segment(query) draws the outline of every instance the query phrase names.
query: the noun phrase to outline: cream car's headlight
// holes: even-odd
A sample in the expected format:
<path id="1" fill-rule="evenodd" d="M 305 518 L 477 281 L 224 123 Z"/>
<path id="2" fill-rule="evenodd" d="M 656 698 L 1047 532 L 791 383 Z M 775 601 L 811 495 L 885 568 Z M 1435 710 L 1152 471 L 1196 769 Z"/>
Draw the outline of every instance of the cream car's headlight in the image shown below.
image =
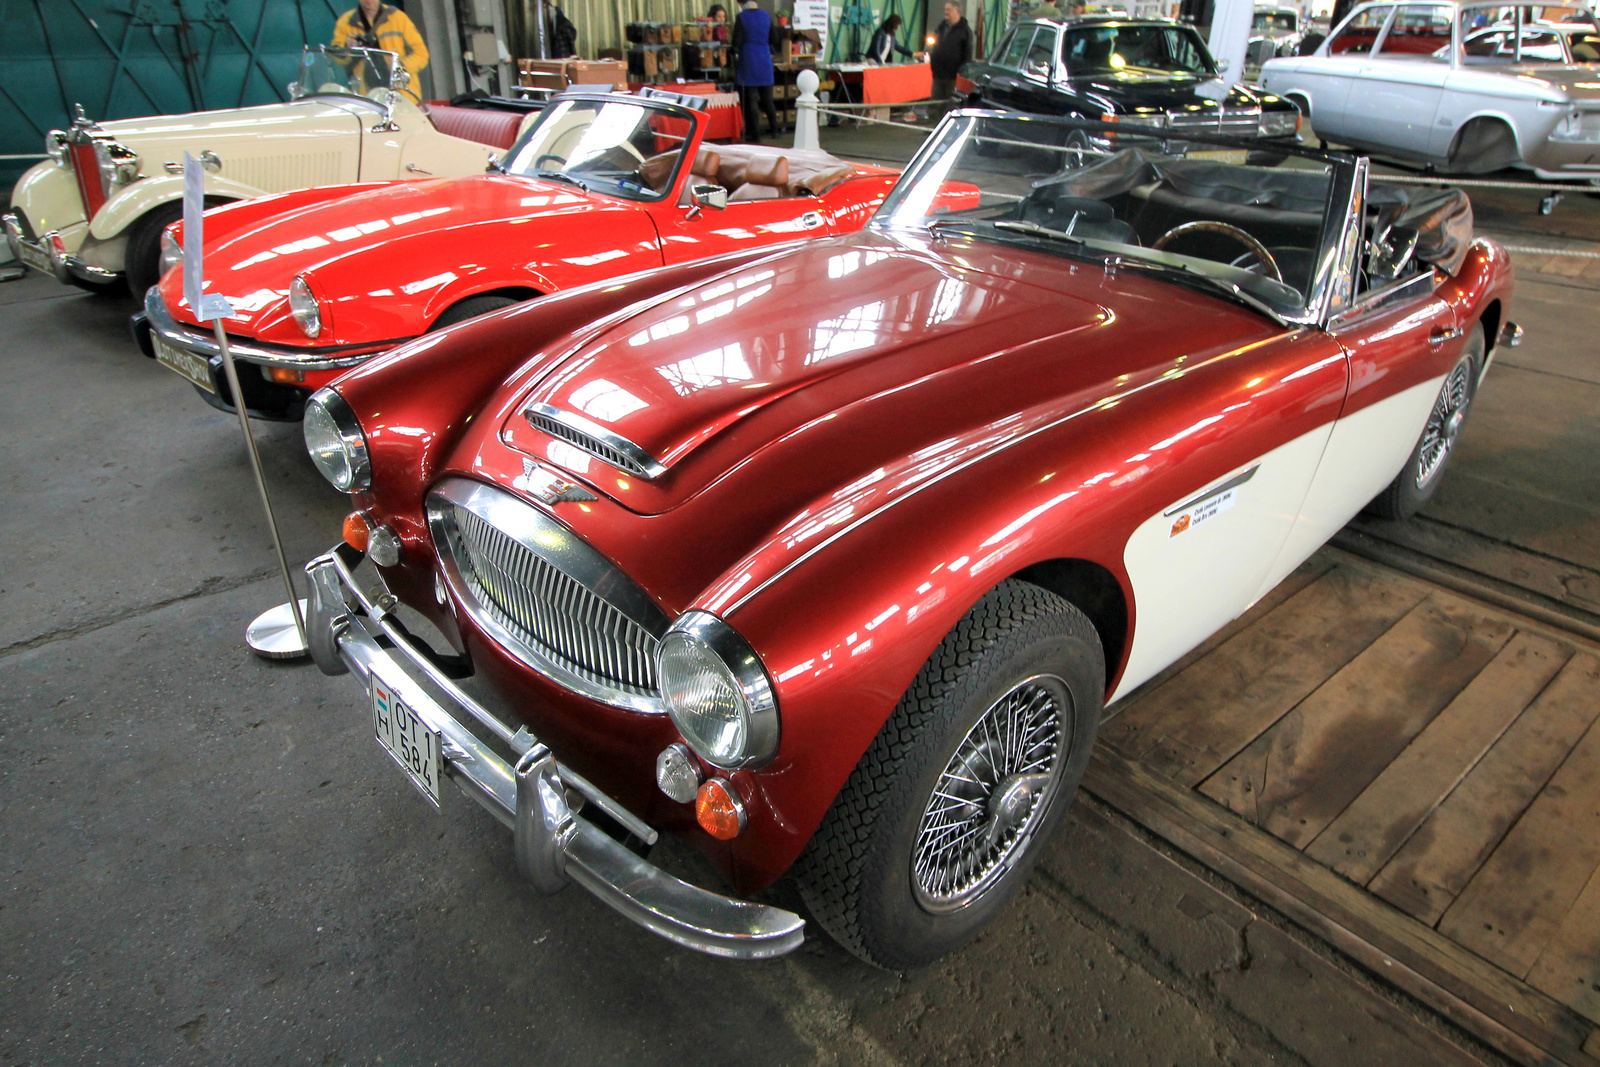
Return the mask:
<path id="1" fill-rule="evenodd" d="M 65 131 L 57 129 L 52 129 L 46 134 L 45 141 L 46 153 L 49 158 L 58 164 L 66 164 L 66 151 L 67 135 Z"/>
<path id="2" fill-rule="evenodd" d="M 1297 132 L 1301 121 L 1297 110 L 1264 112 L 1260 118 L 1258 128 L 1259 135 L 1263 137 L 1274 137 L 1291 135 Z"/>
<path id="3" fill-rule="evenodd" d="M 108 197 L 114 187 L 131 183 L 140 178 L 140 157 L 131 150 L 114 141 L 96 140 L 94 147 L 102 189 Z"/>
<path id="4" fill-rule="evenodd" d="M 163 276 L 171 269 L 180 265 L 183 259 L 184 251 L 182 246 L 171 229 L 163 229 L 160 241 L 160 251 L 159 274 Z"/>
<path id="5" fill-rule="evenodd" d="M 316 339 L 320 334 L 323 326 L 320 305 L 304 276 L 296 276 L 291 283 L 289 290 L 289 304 L 292 316 L 308 338 Z"/>
<path id="6" fill-rule="evenodd" d="M 692 610 L 677 618 L 662 641 L 657 654 L 658 677 L 664 707 L 687 744 L 707 762 L 728 769 L 756 766 L 769 760 L 776 751 L 780 731 L 776 695 L 757 654 L 737 632 L 713 615 Z"/>
<path id="7" fill-rule="evenodd" d="M 303 422 L 303 432 L 307 448 L 316 467 L 335 488 L 347 493 L 364 491 L 371 486 L 371 469 L 367 442 L 359 421 L 345 400 L 333 388 L 323 388 L 312 395 L 306 404 Z"/>

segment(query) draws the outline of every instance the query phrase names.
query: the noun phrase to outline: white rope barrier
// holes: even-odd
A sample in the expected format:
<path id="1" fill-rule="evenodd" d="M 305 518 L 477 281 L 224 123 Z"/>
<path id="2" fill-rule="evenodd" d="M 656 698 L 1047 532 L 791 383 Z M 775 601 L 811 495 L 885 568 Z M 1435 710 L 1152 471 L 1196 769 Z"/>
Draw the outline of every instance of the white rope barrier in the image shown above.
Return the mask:
<path id="1" fill-rule="evenodd" d="M 877 118 L 861 114 L 855 114 L 838 110 L 831 106 L 827 107 L 817 106 L 814 110 L 820 115 L 831 115 L 860 122 L 866 122 L 913 130 L 925 134 L 931 131 L 932 126 L 924 126 Z M 870 106 L 877 108 L 887 108 L 892 105 L 875 104 Z"/>
<path id="2" fill-rule="evenodd" d="M 1499 181 L 1428 176 L 1394 175 L 1372 173 L 1371 180 L 1392 183 L 1438 185 L 1466 187 L 1513 189 L 1530 189 L 1545 193 L 1564 192 L 1600 192 L 1600 186 L 1584 184 L 1563 184 L 1516 181 Z"/>
<path id="3" fill-rule="evenodd" d="M 1592 252 L 1569 249 L 1558 249 L 1508 245 L 1501 245 L 1506 251 L 1516 254 L 1545 255 L 1563 257 L 1600 260 L 1600 252 Z"/>

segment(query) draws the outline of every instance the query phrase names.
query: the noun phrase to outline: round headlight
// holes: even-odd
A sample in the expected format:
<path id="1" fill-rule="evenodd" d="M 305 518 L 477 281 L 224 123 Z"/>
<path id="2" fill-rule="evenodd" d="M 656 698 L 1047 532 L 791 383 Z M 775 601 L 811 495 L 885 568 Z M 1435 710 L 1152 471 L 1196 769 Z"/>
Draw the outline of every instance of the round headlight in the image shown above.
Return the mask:
<path id="1" fill-rule="evenodd" d="M 58 129 L 52 129 L 46 135 L 45 141 L 46 153 L 49 158 L 59 164 L 65 164 L 66 156 L 67 133 Z"/>
<path id="2" fill-rule="evenodd" d="M 367 490 L 371 483 L 371 469 L 366 439 L 359 422 L 344 399 L 330 387 L 316 392 L 307 402 L 304 415 L 303 430 L 306 446 L 316 467 L 333 486 L 343 492 L 352 493 Z"/>
<path id="3" fill-rule="evenodd" d="M 160 240 L 160 257 L 159 272 L 162 276 L 169 270 L 181 264 L 184 252 L 181 244 L 174 235 L 172 229 L 163 229 Z"/>
<path id="4" fill-rule="evenodd" d="M 290 284 L 289 293 L 289 304 L 292 316 L 305 334 L 310 338 L 316 339 L 322 331 L 322 319 L 319 303 L 303 276 L 296 276 Z"/>
<path id="5" fill-rule="evenodd" d="M 769 760 L 777 749 L 779 728 L 775 693 L 757 654 L 736 631 L 709 613 L 690 611 L 675 621 L 661 642 L 656 660 L 663 704 L 686 743 L 711 764 L 728 769 L 756 766 Z"/>

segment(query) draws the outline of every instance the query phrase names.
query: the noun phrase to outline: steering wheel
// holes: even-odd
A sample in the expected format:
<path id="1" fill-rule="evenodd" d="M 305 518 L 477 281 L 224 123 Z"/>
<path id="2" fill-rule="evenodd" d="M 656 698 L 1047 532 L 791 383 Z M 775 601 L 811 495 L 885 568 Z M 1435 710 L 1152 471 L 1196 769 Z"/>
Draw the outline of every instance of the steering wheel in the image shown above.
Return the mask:
<path id="1" fill-rule="evenodd" d="M 553 153 L 547 153 L 538 157 L 534 164 L 534 170 L 560 169 L 564 168 L 567 162 L 566 158 Z M 556 164 L 556 168 L 547 168 L 545 165 L 548 160 L 553 160 Z"/>
<path id="2" fill-rule="evenodd" d="M 1222 222 L 1207 220 L 1195 220 L 1175 226 L 1160 236 L 1152 245 L 1153 249 L 1162 250 L 1177 239 L 1193 233 L 1211 233 L 1230 238 L 1245 246 L 1260 263 L 1266 275 L 1275 281 L 1282 283 L 1283 277 L 1275 259 L 1264 244 L 1237 226 Z"/>

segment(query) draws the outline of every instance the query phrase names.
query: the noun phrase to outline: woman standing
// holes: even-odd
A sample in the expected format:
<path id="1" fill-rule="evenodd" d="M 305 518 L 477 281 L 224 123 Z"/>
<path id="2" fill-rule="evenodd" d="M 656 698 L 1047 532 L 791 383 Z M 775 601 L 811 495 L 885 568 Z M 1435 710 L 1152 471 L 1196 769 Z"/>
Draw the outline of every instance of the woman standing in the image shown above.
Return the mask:
<path id="1" fill-rule="evenodd" d="M 742 101 L 745 140 L 750 143 L 761 143 L 758 131 L 758 103 L 767 116 L 770 135 L 776 137 L 780 132 L 773 100 L 774 69 L 773 58 L 780 46 L 779 29 L 769 13 L 759 8 L 755 0 L 746 0 L 733 27 L 731 45 L 734 55 L 736 78 Z"/>
<path id="2" fill-rule="evenodd" d="M 899 43 L 895 37 L 904 22 L 899 14 L 893 14 L 883 21 L 872 37 L 866 55 L 867 60 L 883 64 L 889 63 L 894 52 L 914 60 L 920 60 L 923 53 L 912 51 Z"/>

